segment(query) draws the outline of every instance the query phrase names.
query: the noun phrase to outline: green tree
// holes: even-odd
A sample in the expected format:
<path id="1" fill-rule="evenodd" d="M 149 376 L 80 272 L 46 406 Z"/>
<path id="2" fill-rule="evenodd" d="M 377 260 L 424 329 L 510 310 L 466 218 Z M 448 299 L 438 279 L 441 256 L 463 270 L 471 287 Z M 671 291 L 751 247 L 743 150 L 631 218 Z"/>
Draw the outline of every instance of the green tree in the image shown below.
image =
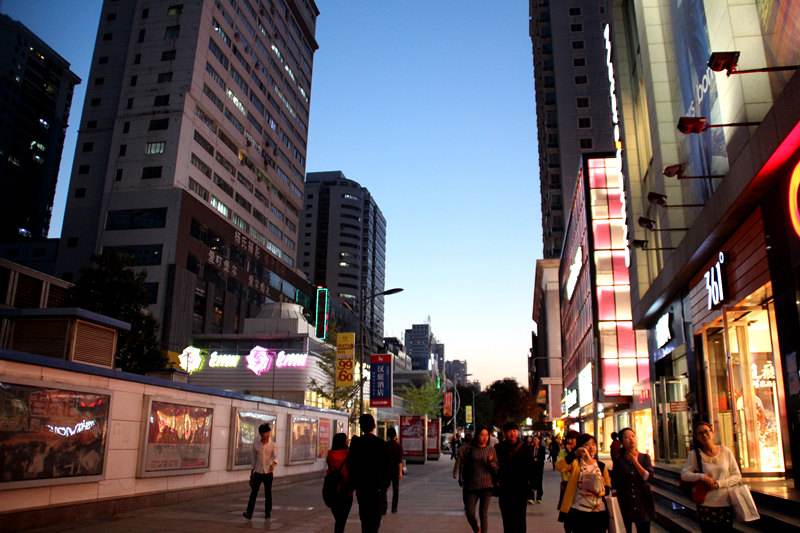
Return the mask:
<path id="1" fill-rule="evenodd" d="M 493 382 L 486 390 L 485 394 L 491 403 L 490 423 L 498 427 L 508 421 L 520 423 L 526 418 L 533 416 L 535 411 L 535 399 L 531 397 L 526 388 L 520 386 L 516 380 L 507 378 Z"/>
<path id="2" fill-rule="evenodd" d="M 318 366 L 325 376 L 323 380 L 319 381 L 313 378 L 309 382 L 308 389 L 332 403 L 333 408 L 349 412 L 351 421 L 356 420 L 358 415 L 358 408 L 357 399 L 359 391 L 359 384 L 356 380 L 353 385 L 346 387 L 335 387 L 336 365 L 336 350 L 325 350 L 319 354 Z M 329 327 L 328 339 L 334 344 L 339 327 L 335 322 L 330 322 Z M 366 375 L 362 378 L 366 382 Z"/>
<path id="3" fill-rule="evenodd" d="M 421 415 L 426 415 L 429 417 L 437 417 L 441 414 L 442 400 L 442 392 L 438 389 L 432 380 L 419 387 L 409 386 L 403 388 L 399 391 L 399 395 L 403 398 L 405 411 L 410 414 Z"/>
<path id="4" fill-rule="evenodd" d="M 120 331 L 116 359 L 116 367 L 125 371 L 142 374 L 148 371 L 164 369 L 166 365 L 166 358 L 160 347 L 158 337 L 159 323 L 149 314 L 147 290 L 145 286 L 146 274 L 131 269 L 133 262 L 129 256 L 107 253 L 92 258 L 92 266 L 82 269 L 79 280 L 67 293 L 67 306 L 79 307 L 130 323 L 131 331 Z"/>

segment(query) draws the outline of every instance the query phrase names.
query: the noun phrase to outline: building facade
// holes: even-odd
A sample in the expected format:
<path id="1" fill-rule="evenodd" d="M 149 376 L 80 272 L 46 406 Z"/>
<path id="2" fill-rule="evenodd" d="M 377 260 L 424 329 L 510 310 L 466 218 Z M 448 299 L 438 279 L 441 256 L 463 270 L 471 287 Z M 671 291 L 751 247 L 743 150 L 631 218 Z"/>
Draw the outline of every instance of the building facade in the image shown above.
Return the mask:
<path id="1" fill-rule="evenodd" d="M 564 238 L 565 222 L 575 186 L 581 152 L 613 151 L 611 115 L 602 28 L 611 16 L 607 0 L 576 0 L 568 2 L 557 0 L 530 0 L 529 7 L 530 19 L 529 28 L 533 51 L 534 76 L 539 154 L 539 166 L 544 258 L 559 258 Z"/>
<path id="2" fill-rule="evenodd" d="M 562 377 L 561 333 L 559 277 L 559 260 L 555 259 L 536 260 L 536 267 L 532 318 L 536 326 L 529 361 L 529 389 L 533 395 L 538 395 L 540 390 L 544 390 L 545 398 L 544 404 L 546 421 L 556 422 L 562 417 L 561 404 L 563 386 Z"/>
<path id="3" fill-rule="evenodd" d="M 430 324 L 426 323 L 424 324 L 415 324 L 409 329 L 405 330 L 405 341 L 406 353 L 411 357 L 413 370 L 418 370 L 435 371 L 431 363 L 432 355 L 433 337 Z"/>
<path id="4" fill-rule="evenodd" d="M 386 221 L 374 199 L 367 189 L 338 171 L 325 172 L 312 172 L 307 174 L 300 243 L 299 267 L 315 285 L 327 287 L 333 297 L 349 304 L 357 314 L 363 313 L 364 324 L 371 334 L 366 345 L 368 352 L 373 353 L 383 345 L 384 311 L 384 296 L 371 297 L 385 290 Z"/>
<path id="5" fill-rule="evenodd" d="M 243 318 L 256 315 L 260 303 L 271 301 L 301 301 L 310 297 L 309 290 L 297 291 L 305 282 L 296 269 L 298 224 L 302 202 L 312 63 L 317 44 L 314 37 L 317 9 L 312 0 L 298 0 L 166 3 L 141 0 L 103 3 L 69 191 L 56 274 L 74 280 L 93 254 L 109 250 L 132 256 L 135 267 L 147 273 L 153 315 L 162 322 L 163 346 L 178 354 L 195 333 L 239 332 Z"/>
<path id="6" fill-rule="evenodd" d="M 648 329 L 653 373 L 657 462 L 681 463 L 689 452 L 692 422 L 702 419 L 712 421 L 719 441 L 734 451 L 745 476 L 797 477 L 800 457 L 800 384 L 797 349 L 800 320 L 797 304 L 800 226 L 797 208 L 800 179 L 800 109 L 797 104 L 800 80 L 794 71 L 743 73 L 747 70 L 800 64 L 800 37 L 790 29 L 800 22 L 800 5 L 790 2 L 744 2 L 738 5 L 693 1 L 650 9 L 637 2 L 615 2 L 613 34 L 623 122 L 626 187 L 631 208 L 630 227 L 637 249 L 632 255 L 632 318 L 636 327 Z M 697 128 L 698 119 L 728 127 Z M 735 52 L 724 56 L 711 56 L 715 52 Z"/>
<path id="7" fill-rule="evenodd" d="M 74 86 L 81 81 L 71 70 L 68 62 L 22 24 L 5 15 L 0 15 L 0 98 L 3 104 L 0 108 L 0 175 L 3 179 L 4 194 L 15 200 L 5 205 L 0 228 L 0 241 L 43 240 L 47 238 L 65 135 L 68 124 Z"/>
<path id="8" fill-rule="evenodd" d="M 445 376 L 456 386 L 461 386 L 463 387 L 467 385 L 468 377 L 468 368 L 466 360 L 459 360 L 445 361 Z"/>

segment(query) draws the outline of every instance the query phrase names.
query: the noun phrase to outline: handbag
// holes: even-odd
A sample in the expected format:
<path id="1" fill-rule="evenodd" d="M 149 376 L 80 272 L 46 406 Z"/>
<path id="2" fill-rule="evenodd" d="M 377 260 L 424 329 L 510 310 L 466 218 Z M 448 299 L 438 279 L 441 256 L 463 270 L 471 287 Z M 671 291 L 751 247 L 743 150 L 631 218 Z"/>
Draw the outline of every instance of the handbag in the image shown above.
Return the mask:
<path id="1" fill-rule="evenodd" d="M 681 480 L 680 483 L 680 488 L 684 495 L 691 499 L 695 504 L 700 505 L 704 503 L 707 494 L 709 490 L 705 483 L 701 481 L 690 482 Z M 699 450 L 696 446 L 694 450 L 698 467 L 698 473 L 703 474 L 703 467 L 700 455 Z"/>
<path id="2" fill-rule="evenodd" d="M 617 497 L 615 496 L 610 496 L 606 498 L 606 505 L 608 512 L 609 521 L 608 532 L 611 533 L 625 533 L 626 531 L 622 514 Z"/>
<path id="3" fill-rule="evenodd" d="M 760 516 L 748 485 L 744 484 L 739 484 L 729 489 L 729 498 L 735 514 L 738 521 L 745 522 L 749 522 L 759 520 Z"/>

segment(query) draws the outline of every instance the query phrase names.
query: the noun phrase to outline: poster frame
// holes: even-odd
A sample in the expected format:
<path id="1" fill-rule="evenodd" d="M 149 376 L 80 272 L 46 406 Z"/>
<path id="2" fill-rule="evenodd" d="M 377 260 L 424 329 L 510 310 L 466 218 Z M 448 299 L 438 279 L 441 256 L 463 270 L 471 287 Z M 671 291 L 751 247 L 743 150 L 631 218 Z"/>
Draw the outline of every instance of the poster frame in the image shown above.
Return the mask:
<path id="1" fill-rule="evenodd" d="M 232 406 L 231 410 L 230 429 L 229 429 L 227 470 L 231 471 L 250 470 L 252 464 L 240 465 L 235 465 L 236 445 L 236 424 L 240 412 L 257 412 L 274 418 L 272 425 L 271 439 L 273 443 L 277 445 L 277 432 L 278 414 L 273 411 L 267 411 L 259 409 L 260 405 L 254 408 L 250 408 L 238 406 Z"/>
<path id="2" fill-rule="evenodd" d="M 427 429 L 428 425 L 427 421 L 428 417 L 425 415 L 401 415 L 399 425 L 399 431 L 400 443 L 403 448 L 403 458 L 406 463 L 425 464 L 427 460 Z M 408 425 L 406 422 L 410 420 L 408 419 L 421 419 L 422 435 L 422 450 L 418 452 L 416 451 L 410 451 L 404 443 L 406 439 L 404 436 L 404 427 Z M 415 425 L 418 422 L 415 420 Z"/>
<path id="3" fill-rule="evenodd" d="M 215 406 L 211 404 L 162 396 L 152 395 L 144 395 L 144 407 L 138 456 L 136 478 L 143 478 L 181 476 L 209 472 L 211 467 L 211 454 L 213 447 L 214 414 Z M 164 470 L 153 471 L 149 472 L 145 470 L 145 458 L 147 454 L 148 444 L 147 440 L 150 426 L 149 415 L 151 411 L 153 402 L 160 402 L 189 407 L 203 408 L 211 410 L 211 441 L 209 442 L 208 457 L 208 462 L 207 466 L 199 468 Z"/>
<path id="4" fill-rule="evenodd" d="M 333 436 L 335 433 L 335 419 L 328 417 L 319 417 L 318 420 L 317 433 L 318 437 L 317 450 L 317 459 L 326 459 L 328 451 L 330 451 L 332 444 Z M 322 443 L 322 438 L 323 438 L 321 429 L 324 421 L 327 422 L 329 429 L 327 446 L 323 455 L 322 450 L 323 450 Z"/>
<path id="5" fill-rule="evenodd" d="M 16 481 L 0 482 L 0 491 L 35 487 L 48 486 L 54 486 L 87 483 L 104 480 L 106 475 L 109 454 L 111 429 L 111 412 L 114 393 L 110 390 L 76 385 L 54 381 L 44 381 L 28 379 L 20 377 L 0 375 L 0 383 L 7 383 L 11 385 L 20 385 L 30 387 L 36 387 L 44 389 L 56 389 L 65 391 L 104 395 L 109 398 L 106 434 L 103 453 L 103 465 L 101 473 L 96 475 L 77 476 Z"/>
<path id="6" fill-rule="evenodd" d="M 288 422 L 286 430 L 286 450 L 285 465 L 313 464 L 317 461 L 318 449 L 319 421 L 319 417 L 302 414 L 287 413 L 287 418 Z M 307 419 L 313 422 L 316 427 L 316 431 L 317 435 L 312 439 L 312 443 L 315 447 L 311 459 L 292 460 L 292 455 L 293 445 L 292 440 L 294 423 L 296 419 Z"/>

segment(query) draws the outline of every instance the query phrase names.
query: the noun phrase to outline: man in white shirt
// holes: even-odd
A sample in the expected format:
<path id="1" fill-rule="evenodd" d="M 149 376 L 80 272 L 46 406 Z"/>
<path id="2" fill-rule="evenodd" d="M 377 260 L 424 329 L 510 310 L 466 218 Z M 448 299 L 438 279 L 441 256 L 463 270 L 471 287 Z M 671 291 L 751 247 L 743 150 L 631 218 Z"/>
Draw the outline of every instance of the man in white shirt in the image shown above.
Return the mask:
<path id="1" fill-rule="evenodd" d="M 276 456 L 276 447 L 271 438 L 271 425 L 263 424 L 258 427 L 260 439 L 253 442 L 252 453 L 252 466 L 250 479 L 251 491 L 246 511 L 242 514 L 246 519 L 251 520 L 260 487 L 263 482 L 265 489 L 265 516 L 268 520 L 271 516 L 273 473 L 277 463 Z"/>

